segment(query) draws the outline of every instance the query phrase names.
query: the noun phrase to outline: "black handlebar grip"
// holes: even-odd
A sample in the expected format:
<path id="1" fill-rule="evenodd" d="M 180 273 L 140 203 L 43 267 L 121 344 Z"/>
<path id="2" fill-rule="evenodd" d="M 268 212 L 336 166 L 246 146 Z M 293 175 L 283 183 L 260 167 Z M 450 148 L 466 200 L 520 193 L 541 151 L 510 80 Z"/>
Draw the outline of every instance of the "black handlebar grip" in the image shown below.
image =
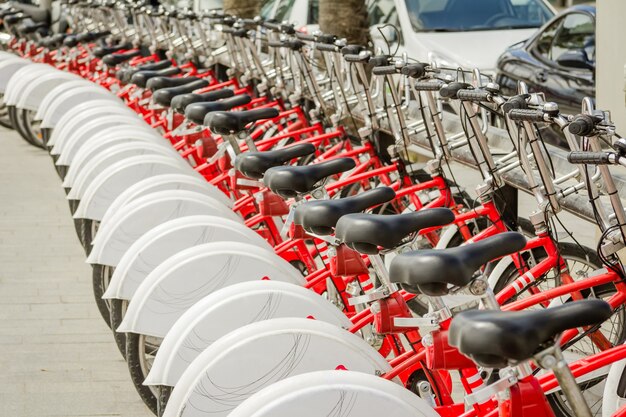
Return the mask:
<path id="1" fill-rule="evenodd" d="M 234 30 L 232 33 L 233 36 L 242 38 L 246 38 L 248 35 L 248 30 L 244 28 L 242 28 L 240 29 Z"/>
<path id="2" fill-rule="evenodd" d="M 364 63 L 368 61 L 370 59 L 369 55 L 365 55 L 361 56 L 360 54 L 352 55 L 354 54 L 347 54 L 343 56 L 346 61 L 349 62 L 354 62 L 352 63 L 360 62 Z"/>
<path id="3" fill-rule="evenodd" d="M 372 69 L 372 73 L 375 75 L 383 75 L 396 74 L 397 72 L 397 68 L 393 65 L 389 65 L 385 66 L 378 66 Z"/>
<path id="4" fill-rule="evenodd" d="M 401 70 L 401 73 L 412 78 L 422 78 L 425 74 L 427 65 L 420 63 L 414 63 L 405 65 Z"/>
<path id="5" fill-rule="evenodd" d="M 456 98 L 457 92 L 462 89 L 465 89 L 473 87 L 468 83 L 456 82 L 452 82 L 440 88 L 440 96 L 443 98 Z"/>
<path id="6" fill-rule="evenodd" d="M 238 20 L 240 21 L 239 22 L 245 25 L 252 26 L 257 26 L 259 23 L 256 19 L 242 18 Z"/>
<path id="7" fill-rule="evenodd" d="M 294 24 L 288 23 L 286 24 L 282 24 L 281 27 L 281 31 L 286 34 L 291 35 L 295 34 L 296 32 Z"/>
<path id="8" fill-rule="evenodd" d="M 545 122 L 543 111 L 539 110 L 529 109 L 512 109 L 508 114 L 509 118 L 514 121 Z"/>
<path id="9" fill-rule="evenodd" d="M 228 26 L 232 26 L 236 23 L 236 19 L 232 16 L 223 16 L 219 18 L 222 24 Z"/>
<path id="10" fill-rule="evenodd" d="M 415 90 L 420 91 L 438 91 L 443 87 L 444 83 L 440 81 L 423 81 L 421 82 L 415 82 L 414 86 Z"/>
<path id="11" fill-rule="evenodd" d="M 370 67 L 387 66 L 389 65 L 389 58 L 391 58 L 387 55 L 378 55 L 370 58 L 369 63 Z"/>
<path id="12" fill-rule="evenodd" d="M 587 115 L 580 114 L 580 115 L 575 116 L 574 120 L 568 125 L 569 132 L 575 135 L 580 136 L 589 136 L 593 134 L 595 126 L 594 120 L 591 116 Z"/>
<path id="13" fill-rule="evenodd" d="M 321 43 L 317 43 L 315 46 L 317 50 L 327 52 L 336 52 L 338 51 L 338 47 L 333 44 Z"/>
<path id="14" fill-rule="evenodd" d="M 342 55 L 357 55 L 366 48 L 361 45 L 357 45 L 353 44 L 352 45 L 348 45 L 344 46 L 341 50 Z"/>
<path id="15" fill-rule="evenodd" d="M 336 36 L 329 34 L 321 34 L 316 37 L 316 41 L 319 43 L 328 44 L 334 44 L 335 40 L 336 40 Z"/>
<path id="16" fill-rule="evenodd" d="M 315 41 L 316 38 L 313 35 L 301 32 L 296 31 L 295 33 L 295 37 L 301 40 L 306 41 Z"/>
<path id="17" fill-rule="evenodd" d="M 487 102 L 491 101 L 492 94 L 487 91 L 480 89 L 461 89 L 457 91 L 456 98 L 462 101 Z"/>
<path id="18" fill-rule="evenodd" d="M 502 109 L 505 114 L 514 109 L 527 109 L 527 104 L 526 99 L 531 95 L 527 94 L 522 94 L 511 97 L 502 105 Z"/>
<path id="19" fill-rule="evenodd" d="M 266 28 L 276 32 L 280 32 L 281 30 L 281 25 L 280 23 L 268 22 L 263 22 L 262 26 Z"/>
<path id="20" fill-rule="evenodd" d="M 304 47 L 305 43 L 301 41 L 296 39 L 297 40 L 292 40 L 284 42 L 284 46 L 292 50 L 296 51 L 301 49 Z"/>
<path id="21" fill-rule="evenodd" d="M 604 152 L 570 152 L 567 158 L 570 163 L 577 164 L 603 165 L 610 164 L 609 154 Z"/>

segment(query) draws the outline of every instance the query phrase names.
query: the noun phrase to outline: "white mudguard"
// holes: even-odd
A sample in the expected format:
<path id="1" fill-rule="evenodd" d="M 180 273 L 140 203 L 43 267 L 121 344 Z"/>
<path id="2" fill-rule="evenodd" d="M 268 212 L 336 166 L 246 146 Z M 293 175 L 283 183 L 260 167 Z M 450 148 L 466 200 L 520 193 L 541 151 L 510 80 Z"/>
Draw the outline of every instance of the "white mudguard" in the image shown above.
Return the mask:
<path id="1" fill-rule="evenodd" d="M 74 214 L 74 218 L 81 219 L 101 220 L 109 206 L 127 188 L 143 179 L 153 176 L 172 173 L 185 173 L 198 175 L 191 167 L 182 165 L 180 161 L 174 158 L 157 155 L 131 157 L 116 163 L 109 167 L 94 179 L 86 191 Z"/>
<path id="2" fill-rule="evenodd" d="M 62 91 L 66 88 L 73 88 L 67 85 L 78 82 L 84 84 L 89 82 L 71 73 L 59 71 L 45 74 L 32 80 L 26 85 L 22 95 L 18 99 L 15 105 L 16 107 L 33 111 L 37 111 L 47 95 L 54 91 Z"/>
<path id="3" fill-rule="evenodd" d="M 88 263 L 116 266 L 124 253 L 139 237 L 154 227 L 169 220 L 185 216 L 207 214 L 243 223 L 240 217 L 222 204 L 208 196 L 193 191 L 177 190 L 167 190 L 153 193 L 140 197 L 126 205 L 120 212 L 113 215 L 106 224 L 101 223 L 97 234 L 93 241 L 92 250 L 87 260 Z M 108 246 L 109 250 L 103 250 Z"/>
<path id="4" fill-rule="evenodd" d="M 34 118 L 36 120 L 41 120 L 46 111 L 58 100 L 64 95 L 71 94 L 79 88 L 103 89 L 102 88 L 87 80 L 80 78 L 76 79 L 71 79 L 60 84 L 55 85 L 52 89 L 48 91 L 39 104 Z M 18 102 L 18 107 L 20 107 L 20 102 Z"/>
<path id="5" fill-rule="evenodd" d="M 102 88 L 94 88 L 93 83 L 92 85 L 75 88 L 70 91 L 62 92 L 47 109 L 45 113 L 40 113 L 42 128 L 54 128 L 57 124 L 63 114 L 70 109 L 81 103 L 105 97 L 116 97 L 107 90 Z"/>
<path id="6" fill-rule="evenodd" d="M 400 385 L 382 378 L 358 372 L 331 370 L 307 373 L 288 378 L 271 385 L 248 398 L 231 413 L 228 417 L 309 417 L 330 416 L 353 417 L 375 416 L 396 417 L 435 417 L 439 416 L 427 402 Z"/>
<path id="7" fill-rule="evenodd" d="M 159 191 L 170 190 L 187 190 L 205 194 L 219 201 L 227 207 L 231 208 L 233 203 L 225 194 L 216 187 L 197 177 L 184 174 L 165 174 L 147 178 L 131 186 L 123 192 L 115 199 L 103 217 L 101 223 L 106 224 L 112 216 L 124 207 L 128 203 L 142 196 Z"/>
<path id="8" fill-rule="evenodd" d="M 221 241 L 197 245 L 176 253 L 159 264 L 142 282 L 130 301 L 124 318 L 117 331 L 122 332 L 130 332 L 163 338 L 181 315 L 202 298 L 222 288 L 242 282 L 267 279 L 290 283 L 303 286 L 306 280 L 297 269 L 270 250 L 246 243 Z"/>
<path id="9" fill-rule="evenodd" d="M 69 74 L 58 70 L 51 66 L 46 64 L 32 64 L 34 65 L 25 66 L 15 72 L 8 82 L 5 94 L 5 103 L 8 105 L 15 106 L 21 98 L 23 93 L 27 88 L 27 86 L 36 80 L 50 74 L 65 74 L 60 76 L 67 80 Z"/>
<path id="10" fill-rule="evenodd" d="M 70 166 L 75 156 L 83 147 L 89 144 L 97 143 L 108 138 L 113 138 L 128 141 L 138 138 L 146 139 L 156 143 L 160 143 L 166 146 L 167 144 L 162 137 L 153 130 L 146 126 L 131 124 L 126 124 L 107 128 L 96 132 L 92 131 L 88 132 L 80 132 L 80 134 L 72 135 L 65 141 L 63 149 L 59 154 L 56 164 Z"/>
<path id="11" fill-rule="evenodd" d="M 178 158 L 178 154 L 170 147 L 161 146 L 152 142 L 134 141 L 133 142 L 121 143 L 107 148 L 101 151 L 98 156 L 79 171 L 73 184 L 69 185 L 64 180 L 63 187 L 71 189 L 67 196 L 68 199 L 79 200 L 82 198 L 86 189 L 94 178 L 105 169 L 112 164 L 127 158 L 135 156 L 153 154 L 167 156 L 174 158 Z"/>
<path id="12" fill-rule="evenodd" d="M 13 74 L 23 67 L 24 67 L 33 63 L 28 60 L 14 56 L 10 59 L 5 59 L 0 62 L 0 94 L 5 94 L 6 89 L 9 81 Z"/>
<path id="13" fill-rule="evenodd" d="M 238 222 L 215 216 L 204 215 L 182 217 L 168 221 L 149 230 L 138 239 L 126 250 L 117 264 L 103 298 L 112 299 L 130 300 L 139 286 L 152 271 L 164 260 L 175 254 L 188 248 L 206 243 L 227 241 L 247 243 L 268 250 L 272 250 L 271 246 L 255 232 Z M 110 258 L 110 254 L 104 253 L 101 258 L 106 259 Z M 111 251 L 111 246 L 103 247 L 104 252 Z"/>
<path id="14" fill-rule="evenodd" d="M 623 378 L 626 371 L 626 359 L 613 363 L 610 368 L 603 392 L 602 413 L 602 417 L 610 417 L 626 404 L 626 393 L 620 383 Z"/>
<path id="15" fill-rule="evenodd" d="M 18 57 L 17 56 L 15 53 L 11 52 L 4 51 L 0 51 L 0 62 L 14 58 Z"/>
<path id="16" fill-rule="evenodd" d="M 87 123 L 99 118 L 105 119 L 110 115 L 124 114 L 138 117 L 136 114 L 122 103 L 103 97 L 103 98 L 80 104 L 63 115 L 57 124 L 58 126 L 53 130 L 47 145 L 52 146 L 51 155 L 58 155 L 63 147 L 63 141 L 72 133 Z"/>
<path id="17" fill-rule="evenodd" d="M 390 371 L 390 366 L 381 355 L 359 337 L 339 327 L 320 321 L 296 318 L 281 318 L 254 323 L 234 331 L 221 338 L 200 354 L 186 370 L 173 390 L 162 417 L 198 417 L 202 416 L 225 417 L 247 398 L 268 386 L 289 377 L 315 371 L 343 369 L 374 375 Z"/>
<path id="18" fill-rule="evenodd" d="M 71 161 L 67 164 L 69 167 L 65 176 L 63 184 L 64 188 L 70 188 L 75 180 L 76 176 L 93 158 L 97 158 L 98 154 L 111 146 L 129 141 L 125 137 L 113 136 L 109 136 L 104 139 L 97 141 L 86 143 L 76 152 Z M 100 130 L 106 131 L 115 127 L 120 126 L 133 125 L 120 120 L 129 116 L 110 116 L 113 120 L 118 119 L 120 123 L 114 126 L 104 123 L 89 126 L 89 136 L 97 134 Z M 152 143 L 157 144 L 161 143 L 172 151 L 172 147 L 164 141 L 151 141 Z M 76 134 L 82 134 L 86 131 L 84 131 Z"/>
<path id="19" fill-rule="evenodd" d="M 221 337 L 250 323 L 277 318 L 312 318 L 348 329 L 352 324 L 346 316 L 329 301 L 316 293 L 305 288 L 287 283 L 267 280 L 246 282 L 223 288 L 201 299 L 181 316 L 167 334 L 161 344 L 149 374 L 144 382 L 145 385 L 175 386 L 188 365 L 204 350 Z"/>

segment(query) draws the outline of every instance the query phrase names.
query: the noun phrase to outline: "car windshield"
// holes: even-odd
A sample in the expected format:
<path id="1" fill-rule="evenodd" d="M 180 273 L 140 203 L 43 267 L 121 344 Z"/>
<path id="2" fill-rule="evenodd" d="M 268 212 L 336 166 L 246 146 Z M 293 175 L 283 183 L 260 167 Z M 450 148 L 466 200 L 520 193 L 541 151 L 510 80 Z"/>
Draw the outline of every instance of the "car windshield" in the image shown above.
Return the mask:
<path id="1" fill-rule="evenodd" d="M 554 16 L 543 0 L 405 0 L 413 28 L 417 32 L 449 32 L 537 28 Z"/>

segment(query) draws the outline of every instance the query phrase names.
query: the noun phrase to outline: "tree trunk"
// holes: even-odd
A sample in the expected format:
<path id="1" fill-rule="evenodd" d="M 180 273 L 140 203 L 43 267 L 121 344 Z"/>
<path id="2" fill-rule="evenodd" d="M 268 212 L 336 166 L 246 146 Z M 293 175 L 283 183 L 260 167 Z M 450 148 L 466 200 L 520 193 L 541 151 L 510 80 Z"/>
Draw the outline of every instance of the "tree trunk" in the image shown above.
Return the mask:
<path id="1" fill-rule="evenodd" d="M 341 38 L 346 38 L 349 44 L 353 44 L 366 45 L 369 38 L 369 32 L 367 10 L 364 0 L 319 0 L 319 22 L 321 31 L 328 34 L 333 34 Z"/>
<path id="2" fill-rule="evenodd" d="M 259 13 L 261 4 L 261 0 L 224 0 L 223 5 L 223 9 L 225 13 L 233 15 L 242 18 L 252 18 L 256 17 Z"/>

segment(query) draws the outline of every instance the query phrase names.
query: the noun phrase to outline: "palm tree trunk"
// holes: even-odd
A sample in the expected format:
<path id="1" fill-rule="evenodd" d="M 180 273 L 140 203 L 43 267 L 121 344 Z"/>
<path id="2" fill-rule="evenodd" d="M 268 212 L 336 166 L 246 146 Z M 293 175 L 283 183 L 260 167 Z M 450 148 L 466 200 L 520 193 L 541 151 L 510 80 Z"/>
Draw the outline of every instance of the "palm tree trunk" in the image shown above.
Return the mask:
<path id="1" fill-rule="evenodd" d="M 223 5 L 223 9 L 225 13 L 234 15 L 241 18 L 252 18 L 256 17 L 259 13 L 261 4 L 261 0 L 224 0 Z"/>
<path id="2" fill-rule="evenodd" d="M 346 38 L 349 44 L 354 44 L 365 45 L 369 38 L 367 9 L 365 4 L 365 0 L 319 0 L 319 22 L 321 31 L 328 34 L 333 34 L 341 38 Z"/>

